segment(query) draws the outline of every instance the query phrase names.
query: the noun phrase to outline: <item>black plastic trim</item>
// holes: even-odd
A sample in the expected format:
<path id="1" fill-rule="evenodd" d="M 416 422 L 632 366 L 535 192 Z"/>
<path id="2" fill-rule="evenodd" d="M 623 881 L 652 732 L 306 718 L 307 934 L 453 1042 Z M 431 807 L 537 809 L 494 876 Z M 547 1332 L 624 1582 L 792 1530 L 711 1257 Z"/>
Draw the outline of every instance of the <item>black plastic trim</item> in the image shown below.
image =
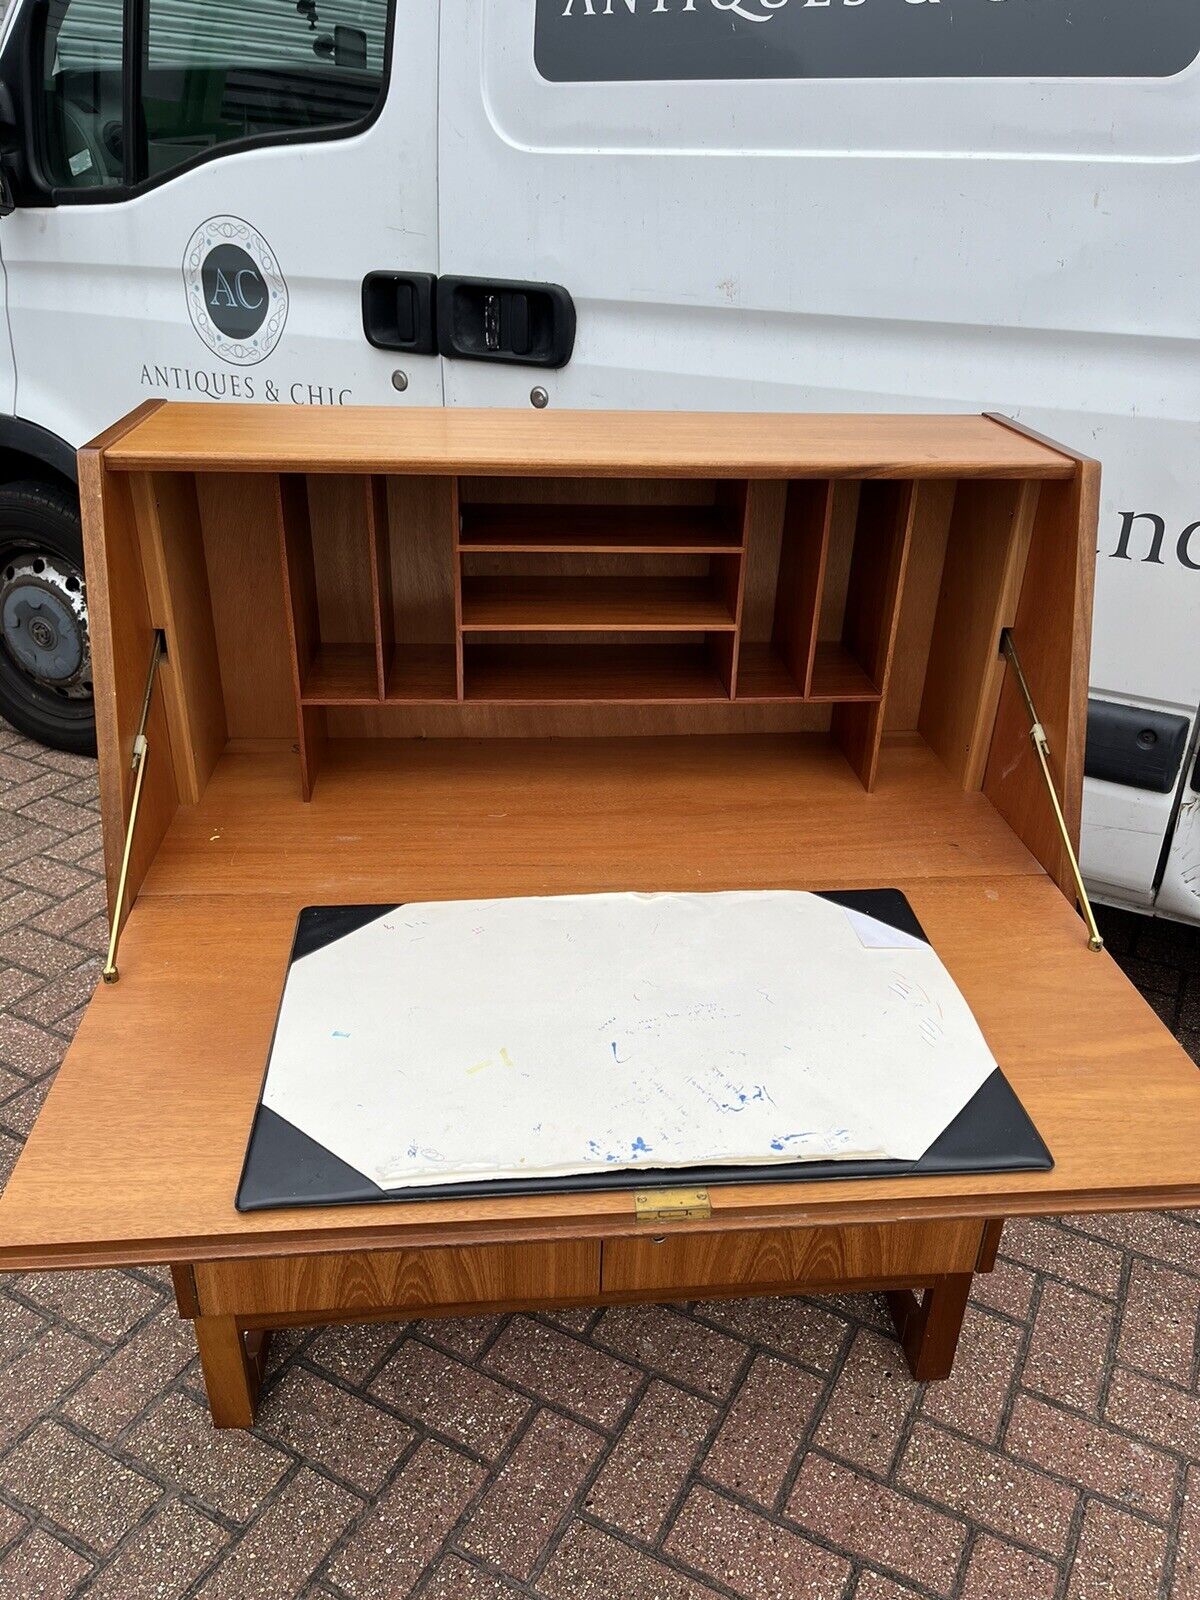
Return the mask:
<path id="1" fill-rule="evenodd" d="M 0 415 L 0 451 L 10 451 L 40 462 L 73 483 L 77 482 L 77 461 L 75 448 L 65 440 L 39 425 L 18 417 Z"/>
<path id="2" fill-rule="evenodd" d="M 1164 795 L 1174 789 L 1187 747 L 1190 724 L 1186 716 L 1093 698 L 1089 699 L 1085 767 L 1085 776 Z"/>

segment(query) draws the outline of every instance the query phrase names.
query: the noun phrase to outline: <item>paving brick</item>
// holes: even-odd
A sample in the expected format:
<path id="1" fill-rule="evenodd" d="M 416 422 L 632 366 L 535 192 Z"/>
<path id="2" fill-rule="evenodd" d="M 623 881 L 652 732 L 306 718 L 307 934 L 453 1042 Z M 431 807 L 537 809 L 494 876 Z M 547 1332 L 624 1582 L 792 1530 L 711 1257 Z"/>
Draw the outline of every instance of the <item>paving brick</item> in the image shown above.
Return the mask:
<path id="1" fill-rule="evenodd" d="M 439 1562 L 421 1593 L 421 1600 L 519 1600 L 524 1590 L 519 1591 L 506 1580 L 484 1572 L 456 1555 L 450 1555 Z"/>
<path id="2" fill-rule="evenodd" d="M 959 1600 L 1054 1600 L 1059 1578 L 1058 1570 L 1042 1559 L 989 1535 L 983 1535 L 977 1541 L 972 1551 Z"/>
<path id="3" fill-rule="evenodd" d="M 70 779 L 68 775 L 31 762 L 17 763 L 24 770 L 0 796 L 0 811 L 17 814 L 37 800 L 57 792 L 68 786 Z"/>
<path id="4" fill-rule="evenodd" d="M 968 1534 L 964 1523 L 870 1480 L 844 1466 L 810 1452 L 803 1461 L 788 1503 L 788 1515 L 804 1528 L 860 1558 L 922 1584 L 940 1595 L 951 1596 Z"/>
<path id="5" fill-rule="evenodd" d="M 96 1338 L 112 1343 L 128 1332 L 133 1325 L 162 1303 L 162 1297 L 139 1278 L 122 1271 L 55 1271 L 24 1273 L 14 1280 L 14 1286 L 22 1296 Z"/>
<path id="6" fill-rule="evenodd" d="M 409 1594 L 424 1569 L 434 1558 L 484 1478 L 484 1469 L 461 1453 L 426 1439 L 407 1461 L 402 1472 L 373 1505 L 356 1530 L 354 1539 L 335 1555 L 328 1568 L 331 1580 L 354 1600 L 378 1600 L 385 1592 L 390 1600 Z"/>
<path id="7" fill-rule="evenodd" d="M 79 963 L 79 950 L 73 945 L 24 926 L 0 934 L 0 957 L 18 966 L 47 978 L 53 978 Z"/>
<path id="8" fill-rule="evenodd" d="M 229 1535 L 207 1516 L 177 1501 L 170 1501 L 156 1511 L 153 1517 L 126 1542 L 88 1590 L 88 1600 L 176 1600 L 186 1592 L 228 1543 Z"/>
<path id="9" fill-rule="evenodd" d="M 887 1472 L 897 1451 L 910 1410 L 918 1396 L 897 1342 L 868 1330 L 857 1331 L 814 1436 L 814 1442 L 831 1453 L 880 1473 Z"/>
<path id="10" fill-rule="evenodd" d="M 351 1384 L 362 1384 L 385 1361 L 408 1331 L 404 1326 L 393 1323 L 360 1323 L 345 1325 L 335 1325 L 321 1329 L 305 1349 L 306 1359 Z"/>
<path id="11" fill-rule="evenodd" d="M 41 1529 L 35 1529 L 0 1560 L 0 1593 L 15 1600 L 64 1600 L 76 1593 L 79 1585 L 92 1569 L 92 1564 Z"/>
<path id="12" fill-rule="evenodd" d="M 31 925 L 42 932 L 56 936 L 67 935 L 105 910 L 105 887 L 99 882 L 90 882 L 74 894 L 47 907 L 30 919 Z"/>
<path id="13" fill-rule="evenodd" d="M 770 1355 L 758 1353 L 706 1457 L 702 1469 L 706 1476 L 736 1493 L 768 1506 L 773 1504 L 782 1487 L 787 1472 L 815 1414 L 823 1392 L 823 1381 L 805 1370 Z"/>
<path id="14" fill-rule="evenodd" d="M 1123 1310 L 1116 1356 L 1126 1365 L 1185 1386 L 1190 1382 L 1200 1320 L 1200 1279 L 1157 1264 L 1134 1260 Z M 1198 1265 L 1200 1265 L 1200 1241 L 1197 1237 Z"/>
<path id="15" fill-rule="evenodd" d="M 16 928 L 32 919 L 52 903 L 46 896 L 27 889 L 22 889 L 0 900 L 0 931 Z"/>
<path id="16" fill-rule="evenodd" d="M 1200 1465 L 1194 1465 L 1188 1469 L 1184 1499 L 1179 1520 L 1174 1570 L 1169 1600 L 1200 1600 Z"/>
<path id="17" fill-rule="evenodd" d="M 1004 1256 L 1040 1271 L 1044 1271 L 1099 1294 L 1115 1297 L 1120 1287 L 1122 1259 L 1119 1251 L 1098 1240 L 1067 1229 L 1055 1222 L 1032 1218 L 1015 1218 L 1006 1222 L 1001 1247 Z"/>
<path id="18" fill-rule="evenodd" d="M 953 1373 L 948 1379 L 927 1386 L 921 1402 L 922 1414 L 971 1434 L 989 1445 L 996 1442 L 1020 1350 L 1024 1330 L 969 1305 L 965 1316 Z"/>
<path id="19" fill-rule="evenodd" d="M 593 1341 L 635 1362 L 720 1400 L 729 1395 L 746 1358 L 744 1343 L 684 1315 L 668 1305 L 627 1305 L 607 1308 L 591 1334 Z"/>
<path id="20" fill-rule="evenodd" d="M 693 1308 L 696 1314 L 751 1343 L 765 1346 L 823 1372 L 830 1372 L 851 1332 L 848 1323 L 812 1300 L 776 1298 L 700 1302 Z"/>
<path id="21" fill-rule="evenodd" d="M 564 1333 L 526 1317 L 513 1317 L 482 1362 L 488 1370 L 529 1388 L 543 1398 L 572 1411 L 600 1427 L 614 1428 L 640 1384 L 640 1375 L 626 1363 Z"/>
<path id="22" fill-rule="evenodd" d="M 16 1512 L 10 1507 L 0 1501 L 0 1549 L 5 1549 L 15 1543 L 18 1536 L 29 1529 L 30 1525 L 27 1519 Z"/>
<path id="23" fill-rule="evenodd" d="M 500 1453 L 530 1409 L 530 1401 L 491 1379 L 415 1339 L 408 1339 L 400 1345 L 370 1385 L 372 1393 L 410 1418 L 493 1459 Z"/>
<path id="24" fill-rule="evenodd" d="M 57 1526 L 97 1552 L 108 1552 L 160 1496 L 157 1487 L 95 1446 L 79 1438 L 54 1421 L 46 1421 L 24 1437 L 0 1463 L 0 1486 L 14 1499 L 52 1520 Z"/>
<path id="25" fill-rule="evenodd" d="M 911 1588 L 873 1571 L 865 1570 L 860 1576 L 858 1584 L 854 1591 L 854 1600 L 917 1600 L 917 1592 Z"/>
<path id="26" fill-rule="evenodd" d="M 1105 1413 L 1106 1420 L 1191 1459 L 1200 1459 L 1200 1396 L 1186 1393 L 1171 1386 L 1118 1366 L 1114 1371 Z"/>
<path id="27" fill-rule="evenodd" d="M 1131 1212 L 1127 1213 L 1099 1214 L 1069 1219 L 1073 1230 L 1105 1241 L 1114 1246 L 1139 1252 L 1180 1270 L 1195 1274 L 1200 1272 L 1200 1229 L 1196 1213 L 1189 1221 L 1162 1212 Z"/>
<path id="28" fill-rule="evenodd" d="M 0 1193 L 6 1184 L 23 1146 L 22 1142 L 0 1130 Z"/>
<path id="29" fill-rule="evenodd" d="M 50 1325 L 0 1373 L 0 1448 L 6 1447 L 18 1434 L 57 1403 L 65 1392 L 87 1374 L 100 1358 L 94 1348 L 72 1333 Z"/>
<path id="30" fill-rule="evenodd" d="M 586 1306 L 553 1308 L 540 1313 L 543 1318 L 568 1331 L 581 1335 L 586 1334 L 599 1319 L 602 1313 L 598 1308 Z"/>
<path id="31" fill-rule="evenodd" d="M 1045 1283 L 1034 1321 L 1022 1377 L 1025 1386 L 1095 1415 L 1103 1391 L 1106 1360 L 1113 1322 L 1113 1309 L 1103 1301 L 1072 1288 L 1051 1281 Z"/>
<path id="32" fill-rule="evenodd" d="M 32 1344 L 47 1328 L 47 1320 L 35 1310 L 25 1305 L 10 1293 L 0 1292 L 0 1366 L 6 1365 Z"/>
<path id="33" fill-rule="evenodd" d="M 549 1600 L 629 1600 L 718 1600 L 717 1592 L 702 1583 L 669 1568 L 661 1562 L 592 1527 L 575 1522 L 569 1528 L 533 1586 L 537 1594 Z"/>
<path id="34" fill-rule="evenodd" d="M 88 809 L 63 800 L 58 795 L 45 795 L 21 807 L 19 814 L 23 820 L 29 820 L 57 830 L 65 834 L 75 834 L 94 825 L 95 818 Z"/>
<path id="35" fill-rule="evenodd" d="M 72 931 L 68 937 L 76 950 L 87 954 L 98 953 L 104 949 L 107 942 L 109 930 L 107 916 L 97 916 Z"/>
<path id="36" fill-rule="evenodd" d="M 1067 1592 L 1067 1600 L 1146 1600 L 1157 1600 L 1165 1554 L 1166 1534 L 1131 1514 L 1092 1500 L 1085 1507 L 1083 1526 Z"/>
<path id="37" fill-rule="evenodd" d="M 366 1493 L 378 1489 L 415 1437 L 411 1429 L 389 1413 L 300 1366 L 292 1366 L 263 1400 L 256 1422 L 259 1434 L 288 1448 Z"/>
<path id="38" fill-rule="evenodd" d="M 0 871 L 11 863 L 21 861 L 40 852 L 52 855 L 63 846 L 62 836 L 54 830 L 22 821 L 19 825 L 7 826 L 0 833 Z M 93 841 L 86 839 L 81 842 L 81 848 L 91 847 Z"/>
<path id="39" fill-rule="evenodd" d="M 19 1001 L 15 1009 L 31 1022 L 49 1028 L 61 1023 L 62 1019 L 86 1004 L 100 979 L 102 963 L 100 957 L 96 955 L 85 960 L 78 966 L 54 979 Z"/>
<path id="40" fill-rule="evenodd" d="M 755 1513 L 699 1486 L 691 1490 L 665 1545 L 666 1551 L 683 1563 L 716 1579 L 747 1600 L 842 1600 L 851 1569 L 847 1561 Z"/>
<path id="41" fill-rule="evenodd" d="M 0 963 L 0 1006 L 7 1011 L 32 992 L 38 991 L 43 981 L 39 975 L 30 974 L 15 966 Z"/>
<path id="42" fill-rule="evenodd" d="M 42 1027 L 8 1014 L 0 1014 L 0 1062 L 15 1069 L 25 1077 L 39 1077 L 59 1064 L 63 1051 L 62 1041 Z"/>
<path id="43" fill-rule="evenodd" d="M 206 1408 L 179 1392 L 168 1392 L 126 1438 L 123 1453 L 172 1486 L 178 1494 L 190 1496 L 213 1511 L 235 1522 L 246 1522 L 257 1512 L 291 1467 L 291 1459 L 253 1433 L 240 1430 L 218 1430 L 213 1428 Z"/>
<path id="44" fill-rule="evenodd" d="M 1171 1517 L 1174 1503 L 1177 1467 L 1174 1459 L 1148 1445 L 1028 1395 L 1018 1395 L 1005 1436 L 1005 1449 L 1016 1457 L 1064 1477 L 1083 1488 L 1102 1494 L 1130 1508 L 1165 1521 Z"/>
<path id="45" fill-rule="evenodd" d="M 29 1082 L 26 1077 L 4 1066 L 0 1066 L 0 1104 L 29 1089 Z"/>
<path id="46" fill-rule="evenodd" d="M 825 1309 L 839 1313 L 853 1323 L 869 1327 L 890 1334 L 894 1332 L 894 1325 L 884 1294 L 863 1291 L 823 1296 L 820 1303 Z"/>
<path id="47" fill-rule="evenodd" d="M 20 1093 L 8 1098 L 0 1107 L 0 1122 L 15 1135 L 22 1139 L 27 1138 L 39 1114 L 53 1081 L 54 1073 L 48 1073 L 40 1081 L 30 1084 Z"/>
<path id="48" fill-rule="evenodd" d="M 416 1330 L 427 1340 L 468 1361 L 473 1361 L 499 1328 L 503 1320 L 499 1315 L 467 1318 L 425 1318 L 416 1324 Z"/>
<path id="49" fill-rule="evenodd" d="M 54 861 L 44 856 L 35 856 L 12 864 L 6 870 L 6 877 L 56 899 L 68 897 L 95 880 L 92 874 L 60 861 Z"/>
<path id="50" fill-rule="evenodd" d="M 1077 1492 L 1001 1455 L 923 1423 L 916 1424 L 897 1473 L 897 1481 L 951 1511 L 1057 1558 L 1064 1554 L 1078 1497 Z"/>
<path id="51" fill-rule="evenodd" d="M 240 1542 L 233 1544 L 219 1566 L 197 1592 L 205 1600 L 275 1600 L 306 1591 L 307 1582 L 350 1521 L 362 1510 L 362 1502 L 345 1490 L 304 1467 L 284 1487 Z"/>
<path id="52" fill-rule="evenodd" d="M 661 1380 L 653 1381 L 620 1436 L 585 1500 L 585 1509 L 599 1519 L 648 1542 L 655 1542 L 715 1421 L 718 1412 L 706 1402 Z"/>
<path id="53" fill-rule="evenodd" d="M 172 1310 L 165 1310 L 142 1327 L 83 1384 L 63 1406 L 64 1415 L 105 1440 L 113 1440 L 196 1355 L 194 1333 L 189 1323 L 179 1320 Z"/>
<path id="54" fill-rule="evenodd" d="M 605 1443 L 602 1435 L 557 1413 L 543 1410 L 536 1415 L 457 1540 L 464 1552 L 476 1556 L 505 1573 L 521 1579 L 527 1579 L 574 1500 Z"/>

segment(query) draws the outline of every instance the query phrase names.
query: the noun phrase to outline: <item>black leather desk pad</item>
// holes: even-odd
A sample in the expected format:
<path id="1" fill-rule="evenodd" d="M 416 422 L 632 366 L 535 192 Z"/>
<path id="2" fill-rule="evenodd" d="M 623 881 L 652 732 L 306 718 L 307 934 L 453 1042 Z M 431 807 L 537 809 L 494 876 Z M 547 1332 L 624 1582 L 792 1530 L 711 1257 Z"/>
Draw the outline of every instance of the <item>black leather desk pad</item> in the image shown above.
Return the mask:
<path id="1" fill-rule="evenodd" d="M 796 1182 L 1050 1170 L 1054 1163 L 1050 1153 L 999 1067 L 918 1161 L 864 1160 L 656 1169 L 642 1168 L 549 1178 L 480 1180 L 386 1191 L 260 1102 L 257 1107 L 236 1199 L 238 1211 L 346 1204 L 405 1202 L 476 1197 L 731 1184 Z M 307 907 L 300 913 L 291 958 L 294 962 L 397 908 L 392 906 Z M 928 942 L 905 896 L 896 889 L 825 891 L 822 896 Z"/>

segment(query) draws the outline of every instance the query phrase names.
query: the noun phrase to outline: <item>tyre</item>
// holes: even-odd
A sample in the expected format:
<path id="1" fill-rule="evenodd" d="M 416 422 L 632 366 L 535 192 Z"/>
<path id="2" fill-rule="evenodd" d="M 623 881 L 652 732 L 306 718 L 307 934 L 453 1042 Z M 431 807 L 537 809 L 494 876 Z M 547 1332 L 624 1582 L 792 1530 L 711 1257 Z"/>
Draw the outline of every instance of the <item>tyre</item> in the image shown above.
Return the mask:
<path id="1" fill-rule="evenodd" d="M 81 528 L 77 498 L 65 487 L 31 480 L 0 485 L 0 715 L 26 736 L 54 748 L 85 754 L 95 754 L 95 726 Z"/>

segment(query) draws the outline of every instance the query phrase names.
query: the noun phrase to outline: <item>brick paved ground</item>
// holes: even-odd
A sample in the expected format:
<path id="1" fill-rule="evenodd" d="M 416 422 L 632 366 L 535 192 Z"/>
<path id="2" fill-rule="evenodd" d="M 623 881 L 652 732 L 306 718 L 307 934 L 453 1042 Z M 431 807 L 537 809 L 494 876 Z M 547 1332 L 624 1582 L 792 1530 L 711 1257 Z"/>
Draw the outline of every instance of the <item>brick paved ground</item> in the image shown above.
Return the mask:
<path id="1" fill-rule="evenodd" d="M 0 1597 L 279 1599 L 295 1596 L 437 1600 L 729 1600 L 1200 1600 L 1200 1217 L 1170 1214 L 1010 1224 L 997 1274 L 981 1279 L 964 1333 L 960 1377 L 922 1390 L 909 1383 L 875 1300 L 759 1301 L 327 1330 L 281 1338 L 259 1425 L 251 1435 L 209 1430 L 189 1326 L 177 1320 L 163 1271 L 22 1275 L 0 1287 Z M 35 749 L 0 726 L 0 1152 L 6 1173 L 32 1123 L 97 974 L 104 930 L 93 764 Z M 1110 914 L 1112 947 L 1167 1022 L 1200 1055 L 1200 936 Z"/>

